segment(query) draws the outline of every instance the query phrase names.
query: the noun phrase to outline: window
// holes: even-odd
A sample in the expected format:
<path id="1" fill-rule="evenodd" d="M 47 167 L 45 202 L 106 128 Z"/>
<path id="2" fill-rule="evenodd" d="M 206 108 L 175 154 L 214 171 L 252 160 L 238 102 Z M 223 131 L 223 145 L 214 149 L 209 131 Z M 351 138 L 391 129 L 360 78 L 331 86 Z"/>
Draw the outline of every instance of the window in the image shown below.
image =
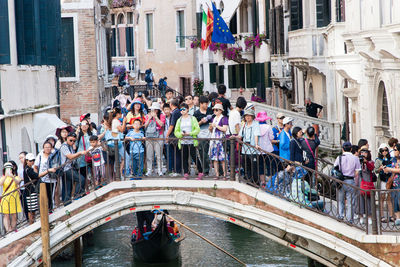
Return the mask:
<path id="1" fill-rule="evenodd" d="M 17 45 L 17 52 L 18 64 L 37 65 L 55 65 L 59 63 L 59 57 L 61 17 L 60 2 L 58 1 L 21 0 L 15 0 L 16 35 Z"/>
<path id="2" fill-rule="evenodd" d="M 339 22 L 344 22 L 345 20 L 345 0 L 336 0 L 336 21 Z"/>
<path id="3" fill-rule="evenodd" d="M 210 83 L 216 83 L 217 81 L 217 68 L 218 64 L 216 63 L 210 63 L 209 65 L 210 79 Z"/>
<path id="4" fill-rule="evenodd" d="M 224 4 L 222 0 L 221 0 L 220 5 L 220 10 L 219 8 L 220 12 L 221 14 L 224 10 Z"/>
<path id="5" fill-rule="evenodd" d="M 248 5 L 247 1 L 243 0 L 240 7 L 240 31 L 241 33 L 245 33 L 249 32 L 248 25 Z"/>
<path id="6" fill-rule="evenodd" d="M 63 17 L 61 20 L 61 48 L 60 69 L 59 67 L 60 73 L 60 77 L 76 77 L 77 75 L 76 71 L 75 58 L 75 48 L 74 25 L 74 17 Z"/>
<path id="7" fill-rule="evenodd" d="M 153 14 L 151 13 L 147 14 L 146 15 L 146 49 L 150 50 L 154 49 L 153 44 Z"/>
<path id="8" fill-rule="evenodd" d="M 115 25 L 115 16 L 113 13 L 111 16 L 111 21 L 112 25 Z"/>
<path id="9" fill-rule="evenodd" d="M 291 24 L 290 29 L 291 31 L 301 29 L 303 28 L 303 19 L 302 4 L 302 0 L 290 0 L 290 26 Z"/>
<path id="10" fill-rule="evenodd" d="M 6 1 L 0 1 L 0 35 L 2 39 L 0 43 L 0 64 L 9 64 L 10 62 L 10 51 L 9 36 L 9 32 L 8 11 L 8 2 Z"/>
<path id="11" fill-rule="evenodd" d="M 382 106 L 382 126 L 389 126 L 389 117 L 388 104 L 387 100 L 386 91 L 384 86 L 383 84 L 383 89 Z"/>
<path id="12" fill-rule="evenodd" d="M 128 12 L 127 15 L 127 24 L 133 24 L 133 13 L 132 12 Z"/>
<path id="13" fill-rule="evenodd" d="M 185 48 L 185 27 L 184 12 L 183 10 L 179 10 L 178 12 L 177 10 L 177 36 L 178 36 L 177 40 L 179 48 Z"/>
<path id="14" fill-rule="evenodd" d="M 316 4 L 317 22 L 317 27 L 324 27 L 328 25 L 330 23 L 331 19 L 331 14 L 330 10 L 331 10 L 330 0 L 316 0 Z"/>

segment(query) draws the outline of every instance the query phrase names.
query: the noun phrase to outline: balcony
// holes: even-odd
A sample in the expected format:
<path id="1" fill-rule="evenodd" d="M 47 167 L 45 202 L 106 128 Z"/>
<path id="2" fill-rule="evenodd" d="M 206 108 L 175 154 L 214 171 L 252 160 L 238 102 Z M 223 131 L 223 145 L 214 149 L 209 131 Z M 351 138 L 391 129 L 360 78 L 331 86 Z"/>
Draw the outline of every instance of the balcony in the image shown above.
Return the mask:
<path id="1" fill-rule="evenodd" d="M 127 71 L 130 71 L 130 74 L 132 78 L 135 74 L 136 67 L 135 65 L 136 57 L 128 56 L 124 56 L 126 57 L 112 57 L 112 67 L 116 66 L 123 65 L 125 66 Z"/>
<path id="2" fill-rule="evenodd" d="M 325 54 L 325 44 L 323 32 L 326 30 L 314 29 L 302 29 L 298 30 L 289 32 L 289 59 L 296 58 L 303 58 L 310 59 L 314 57 L 323 57 Z"/>

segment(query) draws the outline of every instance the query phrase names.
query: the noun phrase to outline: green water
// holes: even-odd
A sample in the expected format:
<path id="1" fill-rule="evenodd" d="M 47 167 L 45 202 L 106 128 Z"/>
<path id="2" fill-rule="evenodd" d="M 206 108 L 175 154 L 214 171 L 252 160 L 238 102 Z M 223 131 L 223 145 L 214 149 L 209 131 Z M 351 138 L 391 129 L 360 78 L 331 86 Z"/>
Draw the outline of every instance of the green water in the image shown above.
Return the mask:
<path id="1" fill-rule="evenodd" d="M 132 255 L 132 248 L 130 244 L 130 234 L 136 222 L 136 217 L 133 215 L 127 215 L 101 226 L 94 230 L 94 234 L 85 242 L 85 246 L 83 252 L 83 266 L 122 266 L 149 267 L 204 266 L 242 266 L 234 260 L 191 233 L 186 231 L 186 237 L 181 244 L 181 257 L 176 261 L 166 264 L 149 264 L 139 263 L 133 260 Z M 265 237 L 230 223 L 208 216 L 186 212 L 180 212 L 171 211 L 171 215 L 175 217 L 193 229 L 220 246 L 250 266 L 268 267 L 273 266 L 307 266 L 307 258 L 304 256 L 288 248 L 274 242 Z M 74 262 L 72 258 L 70 261 L 53 261 L 53 266 L 57 267 L 74 266 Z"/>

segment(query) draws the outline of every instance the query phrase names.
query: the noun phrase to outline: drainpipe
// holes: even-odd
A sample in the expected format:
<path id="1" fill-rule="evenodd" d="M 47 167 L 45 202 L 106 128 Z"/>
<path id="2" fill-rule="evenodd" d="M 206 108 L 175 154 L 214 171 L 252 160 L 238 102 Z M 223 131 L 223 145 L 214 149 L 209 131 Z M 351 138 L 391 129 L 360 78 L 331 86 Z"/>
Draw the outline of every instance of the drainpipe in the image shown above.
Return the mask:
<path id="1" fill-rule="evenodd" d="M 0 122 L 1 139 L 3 151 L 2 159 L 3 157 L 3 164 L 8 161 L 7 150 L 6 134 L 5 127 L 5 122 L 3 118 Z M 2 101 L 0 100 L 0 115 L 4 115 L 4 111 L 2 107 Z M 0 72 L 0 98 L 1 100 L 1 70 Z"/>

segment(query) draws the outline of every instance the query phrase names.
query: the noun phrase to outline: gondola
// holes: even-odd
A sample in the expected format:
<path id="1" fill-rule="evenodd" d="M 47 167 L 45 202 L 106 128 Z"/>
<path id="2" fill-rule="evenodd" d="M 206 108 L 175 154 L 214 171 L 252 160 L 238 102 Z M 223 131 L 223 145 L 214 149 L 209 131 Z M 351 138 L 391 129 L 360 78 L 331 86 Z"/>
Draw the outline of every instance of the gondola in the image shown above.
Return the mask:
<path id="1" fill-rule="evenodd" d="M 174 260 L 179 257 L 180 249 L 180 243 L 184 238 L 182 233 L 177 237 L 173 237 L 168 229 L 167 220 L 164 214 L 155 230 L 145 238 L 142 238 L 138 240 L 132 234 L 131 242 L 133 250 L 133 257 L 137 260 L 148 263 L 153 263 L 166 262 Z"/>

